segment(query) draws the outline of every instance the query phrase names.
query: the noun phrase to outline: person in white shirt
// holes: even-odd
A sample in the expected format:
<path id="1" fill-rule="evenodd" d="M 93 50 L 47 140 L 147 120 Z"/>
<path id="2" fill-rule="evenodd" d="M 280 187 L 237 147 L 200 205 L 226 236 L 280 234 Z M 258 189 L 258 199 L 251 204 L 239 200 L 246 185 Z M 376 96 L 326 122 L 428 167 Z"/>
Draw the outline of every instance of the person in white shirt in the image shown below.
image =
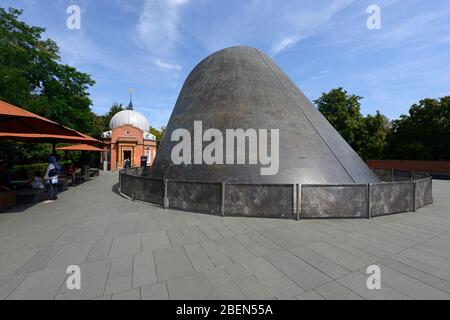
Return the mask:
<path id="1" fill-rule="evenodd" d="M 49 164 L 48 164 L 44 178 L 45 183 L 48 189 L 48 194 L 49 200 L 57 200 L 58 194 L 57 196 L 58 178 L 60 171 L 60 167 L 57 162 L 55 156 L 50 156 L 49 159 Z"/>

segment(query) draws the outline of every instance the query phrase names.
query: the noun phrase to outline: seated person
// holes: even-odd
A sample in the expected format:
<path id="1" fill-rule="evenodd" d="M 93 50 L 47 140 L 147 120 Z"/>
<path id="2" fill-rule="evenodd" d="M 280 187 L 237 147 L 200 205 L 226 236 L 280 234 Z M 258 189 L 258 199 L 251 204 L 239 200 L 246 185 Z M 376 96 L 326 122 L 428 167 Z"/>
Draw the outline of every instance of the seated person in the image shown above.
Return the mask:
<path id="1" fill-rule="evenodd" d="M 36 171 L 34 175 L 34 177 L 32 181 L 31 180 L 31 185 L 33 189 L 42 189 L 44 188 L 44 184 L 43 181 L 41 177 L 41 173 L 38 171 Z"/>

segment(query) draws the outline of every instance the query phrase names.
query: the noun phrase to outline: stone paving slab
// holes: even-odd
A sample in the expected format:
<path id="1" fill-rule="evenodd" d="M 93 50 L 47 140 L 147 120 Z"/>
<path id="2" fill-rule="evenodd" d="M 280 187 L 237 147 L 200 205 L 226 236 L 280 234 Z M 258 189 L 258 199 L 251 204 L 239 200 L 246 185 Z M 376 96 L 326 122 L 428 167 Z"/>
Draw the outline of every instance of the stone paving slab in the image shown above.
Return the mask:
<path id="1" fill-rule="evenodd" d="M 13 274 L 39 251 L 39 249 L 25 249 L 27 250 L 15 251 L 8 253 L 2 254 L 0 257 L 0 276 L 4 276 Z"/>
<path id="2" fill-rule="evenodd" d="M 327 300 L 363 300 L 363 298 L 351 290 L 342 285 L 338 282 L 331 282 L 313 290 L 316 292 L 322 297 Z"/>
<path id="3" fill-rule="evenodd" d="M 133 271 L 133 288 L 144 286 L 150 284 L 155 283 L 157 280 L 155 265 L 155 260 L 154 255 L 151 251 L 151 253 L 144 253 L 134 256 Z"/>
<path id="4" fill-rule="evenodd" d="M 50 269 L 34 272 L 29 274 L 7 298 L 10 300 L 45 300 L 54 299 L 61 286 L 65 281 L 66 277 L 66 268 L 60 268 L 58 269 Z"/>
<path id="5" fill-rule="evenodd" d="M 326 275 L 310 265 L 304 262 L 291 253 L 287 251 L 275 253 L 268 255 L 265 257 L 269 262 L 286 275 L 303 289 L 306 291 L 309 291 L 326 283 L 331 281 L 332 279 Z"/>
<path id="6" fill-rule="evenodd" d="M 154 284 L 141 287 L 141 299 L 144 300 L 168 300 L 169 298 L 168 292 L 167 290 L 167 286 L 165 282 L 159 282 L 161 283 L 156 283 Z"/>
<path id="7" fill-rule="evenodd" d="M 299 247 L 290 251 L 297 257 L 313 267 L 320 271 L 324 274 L 333 279 L 337 279 L 342 277 L 350 273 L 350 271 L 339 265 L 309 249 L 305 247 Z"/>
<path id="8" fill-rule="evenodd" d="M 203 249 L 200 244 L 191 244 L 185 246 L 185 249 L 196 272 L 199 272 L 214 268 L 214 264 Z"/>
<path id="9" fill-rule="evenodd" d="M 287 299 L 298 295 L 305 292 L 302 288 L 281 271 L 274 266 L 265 259 L 263 258 L 258 258 L 244 263 L 244 265 L 262 284 L 275 298 L 280 299 Z"/>
<path id="10" fill-rule="evenodd" d="M 114 239 L 108 256 L 111 258 L 129 255 L 137 254 L 141 252 L 141 248 L 142 236 L 140 235 L 128 235 L 126 236 L 121 236 Z"/>
<path id="11" fill-rule="evenodd" d="M 146 233 L 142 235 L 142 251 L 145 252 L 151 252 L 155 250 L 169 248 L 172 246 L 166 231 L 158 231 L 156 232 Z"/>
<path id="12" fill-rule="evenodd" d="M 86 300 L 101 296 L 103 295 L 108 275 L 111 265 L 110 260 L 105 260 L 83 264 L 80 265 L 81 275 L 81 290 L 70 290 L 65 286 L 63 285 L 57 294 L 56 299 L 61 300 Z"/>
<path id="13" fill-rule="evenodd" d="M 170 248 L 166 249 L 158 250 L 154 252 L 155 258 L 156 269 L 158 281 L 164 281 L 191 274 L 196 273 L 189 258 L 184 247 L 177 247 L 175 248 Z"/>
<path id="14" fill-rule="evenodd" d="M 111 265 L 105 289 L 105 295 L 112 294 L 128 290 L 132 288 L 132 282 L 133 260 L 133 256 L 122 256 L 111 260 Z"/>
<path id="15" fill-rule="evenodd" d="M 56 202 L 39 204 L 0 215 L 0 299 L 244 299 L 260 300 L 279 299 L 319 300 L 324 299 L 450 299 L 450 181 L 434 181 L 434 203 L 414 213 L 385 216 L 373 219 L 345 220 L 309 220 L 297 222 L 293 220 L 237 217 L 222 217 L 163 209 L 159 207 L 130 201 L 112 191 L 118 177 L 117 173 L 103 173 L 100 177 L 64 192 Z M 82 290 L 70 291 L 66 285 L 66 270 L 69 265 L 80 265 Z M 374 263 L 381 268 L 382 290 L 368 290 L 366 268 Z"/>

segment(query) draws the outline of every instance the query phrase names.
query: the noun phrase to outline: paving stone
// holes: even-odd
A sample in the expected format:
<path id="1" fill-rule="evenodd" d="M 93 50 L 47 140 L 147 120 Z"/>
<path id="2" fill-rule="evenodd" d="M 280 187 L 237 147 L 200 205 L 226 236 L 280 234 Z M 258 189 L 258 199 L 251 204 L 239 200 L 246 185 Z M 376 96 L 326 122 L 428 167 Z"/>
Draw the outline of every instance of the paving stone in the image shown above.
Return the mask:
<path id="1" fill-rule="evenodd" d="M 214 295 L 214 289 L 212 285 L 204 273 L 195 273 L 195 274 L 174 279 L 167 282 L 167 286 L 169 295 L 172 300 L 212 300 L 216 299 Z"/>
<path id="2" fill-rule="evenodd" d="M 385 284 L 399 292 L 405 295 L 414 299 L 423 300 L 446 300 L 450 299 L 450 295 L 449 294 L 417 280 L 413 278 L 391 269 L 382 265 L 381 266 L 381 273 L 382 285 Z"/>
<path id="3" fill-rule="evenodd" d="M 437 269 L 439 269 L 449 274 L 449 280 L 450 278 L 450 260 L 445 259 L 435 255 L 422 251 L 412 248 L 402 252 L 401 255 L 406 257 L 412 259 L 428 264 Z"/>
<path id="4" fill-rule="evenodd" d="M 98 297 L 91 299 L 89 300 L 112 300 L 112 295 L 107 295 L 105 296 Z"/>
<path id="5" fill-rule="evenodd" d="M 15 274 L 17 275 L 4 276 L 0 277 L 0 300 L 2 300 L 6 299 L 9 295 L 21 282 L 27 275 L 23 274 Z"/>
<path id="6" fill-rule="evenodd" d="M 166 249 L 158 250 L 154 252 L 155 256 L 156 268 L 157 273 L 158 281 L 163 281 L 183 276 L 190 274 L 195 273 L 195 271 L 183 247 L 177 247 L 175 248 L 170 248 Z"/>
<path id="7" fill-rule="evenodd" d="M 144 234 L 149 233 L 161 231 L 161 227 L 156 219 L 149 218 L 145 218 L 138 221 L 136 227 L 136 233 L 140 233 Z"/>
<path id="8" fill-rule="evenodd" d="M 185 299 L 190 300 L 226 300 L 237 299 L 235 300 L 245 299 L 245 296 L 239 288 L 233 281 L 230 275 L 222 268 L 215 268 L 217 269 L 210 270 L 192 275 L 167 281 L 167 285 L 170 297 L 175 300 Z"/>
<path id="9" fill-rule="evenodd" d="M 246 235 L 245 234 L 241 234 L 236 236 L 236 240 L 238 241 L 254 255 L 254 256 L 259 257 L 263 256 L 272 252 L 271 250 L 261 245 L 257 242 Z"/>
<path id="10" fill-rule="evenodd" d="M 133 256 L 122 256 L 112 260 L 111 266 L 106 285 L 104 294 L 106 295 L 128 290 L 132 288 L 132 282 L 133 260 Z"/>
<path id="11" fill-rule="evenodd" d="M 223 249 L 230 258 L 236 263 L 253 259 L 256 257 L 249 250 L 242 245 L 233 237 L 227 237 L 225 238 L 220 238 L 215 240 L 219 247 Z"/>
<path id="12" fill-rule="evenodd" d="M 80 243 L 69 244 L 62 246 L 59 250 L 49 262 L 46 267 L 47 268 L 67 267 L 73 265 L 78 265 L 82 264 L 85 260 L 94 242 L 84 242 Z"/>
<path id="13" fill-rule="evenodd" d="M 144 300 L 168 300 L 169 298 L 168 292 L 167 290 L 167 286 L 165 282 L 160 282 L 158 283 L 157 283 L 141 287 L 141 299 Z"/>
<path id="14" fill-rule="evenodd" d="M 207 240 L 213 240 L 222 237 L 222 235 L 218 233 L 215 229 L 208 225 L 204 224 L 201 224 L 197 226 L 204 235 L 209 239 Z"/>
<path id="15" fill-rule="evenodd" d="M 102 260 L 104 261 L 99 261 L 80 265 L 81 277 L 81 290 L 69 290 L 66 285 L 63 285 L 57 294 L 56 299 L 61 300 L 85 300 L 95 298 L 103 295 L 108 275 L 111 265 L 108 260 Z"/>
<path id="16" fill-rule="evenodd" d="M 450 293 L 450 282 L 440 279 L 413 267 L 391 259 L 386 259 L 381 262 L 379 266 L 383 265 L 407 275 L 432 286 L 445 292 Z"/>
<path id="17" fill-rule="evenodd" d="M 185 240 L 187 244 L 192 244 L 207 241 L 208 239 L 201 231 L 198 226 L 194 226 L 190 227 L 187 227 L 181 228 L 181 232 L 183 233 Z"/>
<path id="18" fill-rule="evenodd" d="M 214 265 L 206 253 L 200 245 L 201 244 L 191 244 L 185 246 L 186 251 L 194 268 L 196 272 L 199 272 L 214 268 Z"/>
<path id="19" fill-rule="evenodd" d="M 339 241 L 335 241 L 334 238 L 332 239 L 325 240 L 325 242 L 346 252 L 365 261 L 366 261 L 367 264 L 373 264 L 376 262 L 381 260 L 382 258 L 370 252 L 365 251 L 353 246 L 349 244 L 343 243 Z"/>
<path id="20" fill-rule="evenodd" d="M 139 287 L 150 284 L 155 283 L 157 280 L 155 266 L 154 256 L 152 252 L 150 253 L 145 253 L 134 256 L 133 275 L 133 288 Z"/>
<path id="21" fill-rule="evenodd" d="M 25 272 L 26 274 L 44 269 L 44 268 L 56 254 L 60 249 L 62 247 L 45 247 L 40 250 L 29 260 L 20 268 L 15 272 L 20 274 Z"/>
<path id="22" fill-rule="evenodd" d="M 53 299 L 66 278 L 65 269 L 60 268 L 58 269 L 44 270 L 30 273 L 8 297 L 7 300 L 48 300 Z"/>
<path id="23" fill-rule="evenodd" d="M 363 298 L 354 292 L 347 288 L 337 282 L 331 282 L 329 283 L 324 285 L 314 290 L 327 300 L 363 300 Z"/>
<path id="24" fill-rule="evenodd" d="M 7 253 L 0 256 L 0 276 L 5 276 L 14 274 L 14 273 L 30 259 L 40 250 L 36 248 L 34 249 L 29 249 Z"/>
<path id="25" fill-rule="evenodd" d="M 121 256 L 132 255 L 137 254 L 141 252 L 141 235 L 128 235 L 126 236 L 118 237 L 113 240 L 109 254 L 109 258 L 119 257 Z"/>
<path id="26" fill-rule="evenodd" d="M 304 262 L 295 256 L 291 253 L 287 251 L 273 253 L 264 257 L 282 272 L 295 282 L 306 291 L 309 291 L 326 283 L 331 281 L 332 279 L 327 276 L 323 273 Z"/>
<path id="27" fill-rule="evenodd" d="M 244 262 L 244 266 L 248 269 L 250 273 L 254 274 L 255 276 L 274 297 L 278 299 L 285 299 L 300 295 L 304 290 L 293 281 L 267 261 L 263 258 L 258 258 L 253 260 Z"/>
<path id="28" fill-rule="evenodd" d="M 168 236 L 166 231 L 164 230 L 162 231 L 147 233 L 142 235 L 142 251 L 145 252 L 151 252 L 155 250 L 163 249 L 172 247 Z"/>
<path id="29" fill-rule="evenodd" d="M 350 273 L 350 271 L 339 265 L 324 257 L 305 247 L 301 247 L 290 250 L 293 254 L 305 262 L 333 279 L 337 279 L 342 277 Z"/>
<path id="30" fill-rule="evenodd" d="M 314 291 L 310 291 L 296 297 L 297 300 L 314 300 L 312 301 L 320 300 L 324 300 L 324 298 L 320 295 Z"/>
<path id="31" fill-rule="evenodd" d="M 248 271 L 242 264 L 233 264 L 225 267 L 225 268 L 239 288 L 245 295 L 247 299 L 252 300 L 273 300 L 274 298 L 258 280 L 255 276 Z"/>
<path id="32" fill-rule="evenodd" d="M 104 225 L 93 225 L 95 226 L 90 226 L 82 228 L 77 235 L 74 240 L 74 242 L 80 242 L 93 241 L 101 239 L 103 239 L 104 235 L 106 231 L 106 226 Z"/>
<path id="33" fill-rule="evenodd" d="M 362 259 L 352 255 L 336 247 L 330 245 L 323 242 L 316 242 L 316 243 L 305 246 L 311 250 L 315 252 L 340 265 L 349 270 L 354 271 L 358 270 L 365 266 L 370 265 L 370 263 Z"/>
<path id="34" fill-rule="evenodd" d="M 357 294 L 362 297 L 366 299 L 375 300 L 408 300 L 411 299 L 386 285 L 382 283 L 381 290 L 369 290 L 367 287 L 367 276 L 359 272 L 355 272 L 338 280 L 338 282 L 344 286 Z"/>
<path id="35" fill-rule="evenodd" d="M 391 259 L 406 265 L 410 266 L 423 272 L 431 275 L 437 278 L 439 278 L 445 281 L 448 281 L 449 277 L 449 273 L 435 267 L 431 265 L 426 262 L 421 261 L 408 257 L 405 256 L 400 253 L 401 254 L 395 255 L 390 257 Z"/>
<path id="36" fill-rule="evenodd" d="M 100 260 L 103 260 L 107 258 L 110 250 L 112 242 L 112 238 L 107 238 L 109 239 L 104 239 L 96 240 L 93 245 L 86 259 L 86 262 L 92 262 Z"/>
<path id="37" fill-rule="evenodd" d="M 131 290 L 130 290 L 114 294 L 112 297 L 112 300 L 140 300 L 140 288 L 136 288 Z"/>
<path id="38" fill-rule="evenodd" d="M 222 266 L 230 264 L 233 264 L 233 262 L 229 256 L 227 255 L 223 249 L 219 247 L 215 241 L 207 241 L 200 244 L 205 251 L 208 256 L 213 262 L 215 266 Z"/>

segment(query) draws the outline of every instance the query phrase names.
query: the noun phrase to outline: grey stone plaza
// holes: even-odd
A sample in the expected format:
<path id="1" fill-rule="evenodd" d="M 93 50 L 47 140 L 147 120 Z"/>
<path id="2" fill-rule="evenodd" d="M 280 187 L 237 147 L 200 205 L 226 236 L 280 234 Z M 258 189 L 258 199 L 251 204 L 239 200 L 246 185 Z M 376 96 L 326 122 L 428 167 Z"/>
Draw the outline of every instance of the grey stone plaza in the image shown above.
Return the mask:
<path id="1" fill-rule="evenodd" d="M 0 299 L 262 299 L 450 299 L 450 181 L 433 181 L 435 203 L 416 212 L 367 219 L 345 220 L 308 220 L 299 222 L 295 220 L 224 217 L 166 210 L 156 206 L 131 201 L 120 196 L 115 189 L 118 173 L 104 173 L 100 177 L 62 193 L 58 202 L 42 203 L 26 208 L 21 207 L 0 216 Z M 78 265 L 81 269 L 81 290 L 68 290 L 66 283 L 66 270 L 69 265 Z M 368 290 L 366 283 L 369 275 L 365 272 L 370 264 L 381 267 L 381 290 Z"/>

